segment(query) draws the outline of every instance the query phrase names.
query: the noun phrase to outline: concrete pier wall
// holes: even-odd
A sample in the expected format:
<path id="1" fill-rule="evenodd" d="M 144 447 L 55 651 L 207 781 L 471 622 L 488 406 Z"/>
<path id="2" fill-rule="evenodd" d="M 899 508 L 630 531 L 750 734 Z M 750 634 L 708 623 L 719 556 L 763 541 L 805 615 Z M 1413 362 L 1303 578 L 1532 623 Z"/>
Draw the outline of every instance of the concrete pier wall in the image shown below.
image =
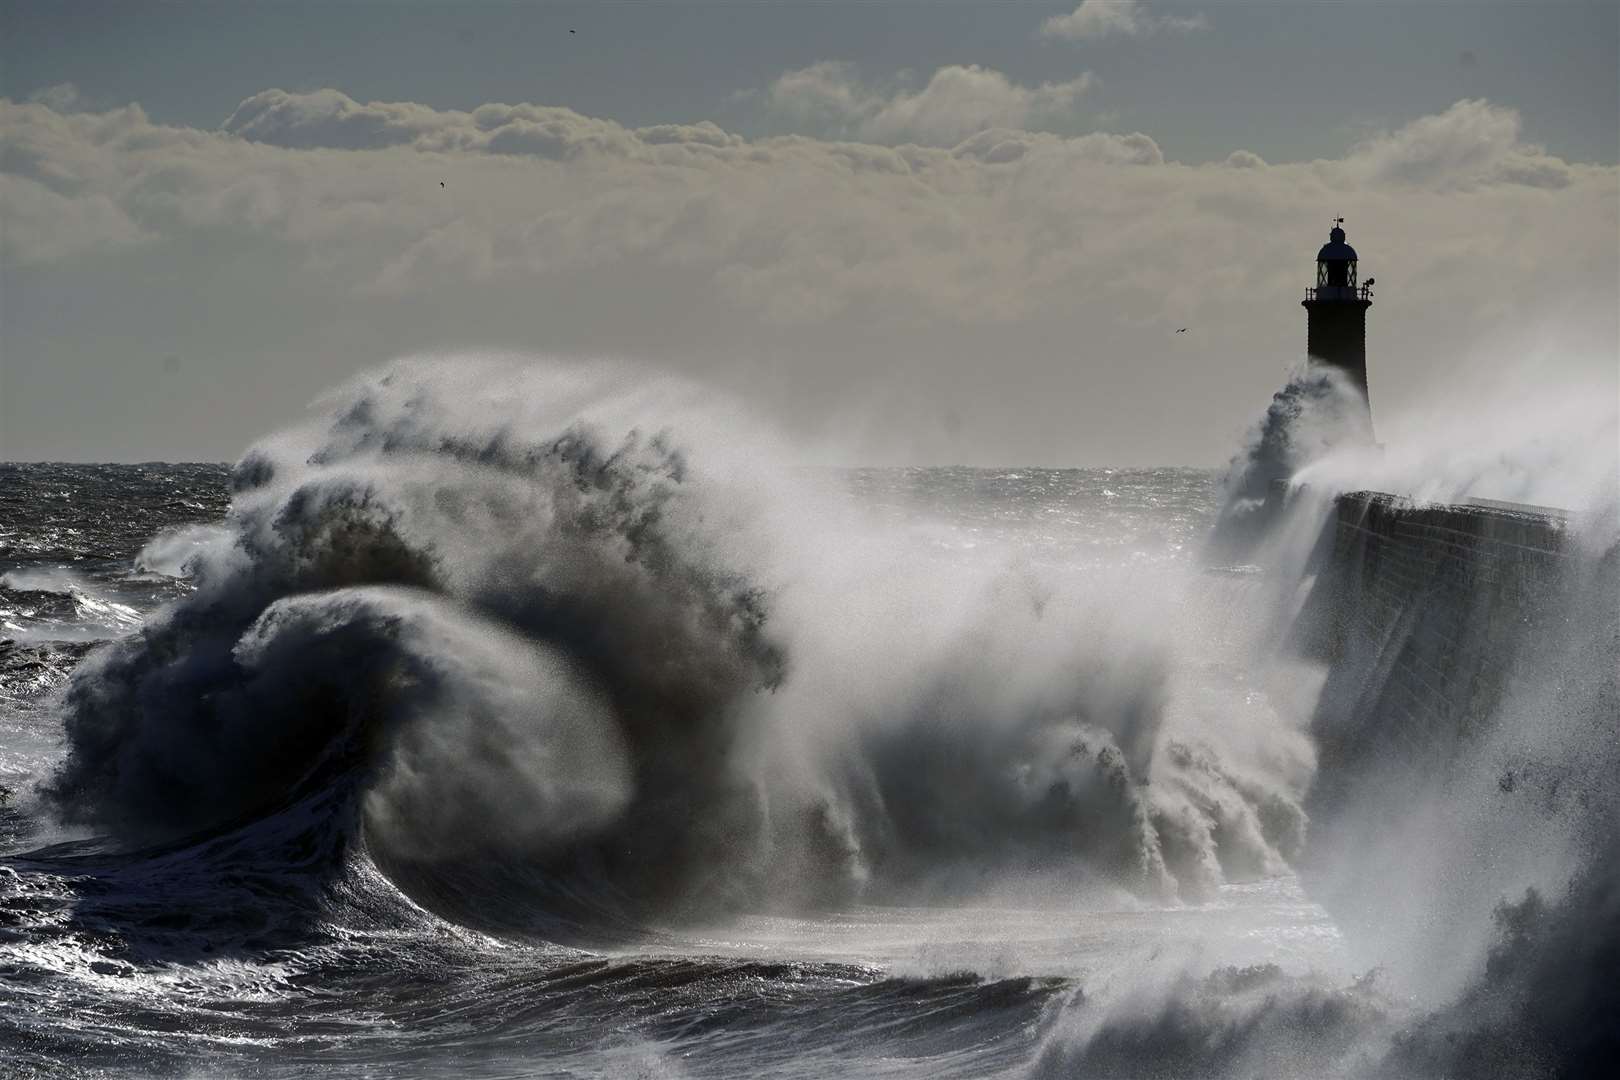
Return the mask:
<path id="1" fill-rule="evenodd" d="M 1489 722 L 1521 653 L 1564 608 L 1554 599 L 1563 591 L 1568 561 L 1566 517 L 1559 511 L 1500 503 L 1419 506 L 1390 495 L 1363 491 L 1338 496 L 1315 555 L 1316 583 L 1295 627 L 1295 641 L 1303 651 L 1328 662 L 1328 675 L 1312 725 L 1321 758 L 1313 802 L 1318 813 L 1330 812 L 1373 762 L 1386 769 L 1395 760 L 1416 771 L 1443 770 L 1450 751 L 1478 725 Z"/>

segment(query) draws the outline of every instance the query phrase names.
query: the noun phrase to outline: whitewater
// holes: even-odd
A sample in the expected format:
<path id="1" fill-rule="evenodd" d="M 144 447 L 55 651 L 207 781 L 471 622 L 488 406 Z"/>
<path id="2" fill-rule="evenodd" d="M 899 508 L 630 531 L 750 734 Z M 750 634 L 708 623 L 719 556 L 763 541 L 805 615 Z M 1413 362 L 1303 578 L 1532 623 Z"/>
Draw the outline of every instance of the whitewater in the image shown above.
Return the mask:
<path id="1" fill-rule="evenodd" d="M 1577 1075 L 1616 1039 L 1606 970 L 1620 924 L 1615 832 L 1615 535 L 1602 500 L 1584 507 L 1566 617 L 1473 759 L 1436 783 L 1454 820 L 1414 819 L 1407 843 L 1430 872 L 1385 859 L 1372 871 L 1312 840 L 1324 666 L 1289 647 L 1288 629 L 1313 585 L 1308 561 L 1330 492 L 1402 463 L 1320 458 L 1322 376 L 1295 381 L 1228 474 L 1192 469 L 811 469 L 745 408 L 697 386 L 628 368 L 465 357 L 403 360 L 332 391 L 304 424 L 261 439 L 233 467 L 0 465 L 0 1049 L 18 1076 L 768 1076 L 1108 1077 Z M 1509 751 L 1564 779 L 1564 797 L 1498 808 L 1500 763 Z M 1294 528 L 1256 547 L 1251 520 L 1273 479 L 1301 474 Z M 1344 886 L 1359 879 L 1369 893 L 1408 893 L 1403 914 L 1369 931 Z"/>

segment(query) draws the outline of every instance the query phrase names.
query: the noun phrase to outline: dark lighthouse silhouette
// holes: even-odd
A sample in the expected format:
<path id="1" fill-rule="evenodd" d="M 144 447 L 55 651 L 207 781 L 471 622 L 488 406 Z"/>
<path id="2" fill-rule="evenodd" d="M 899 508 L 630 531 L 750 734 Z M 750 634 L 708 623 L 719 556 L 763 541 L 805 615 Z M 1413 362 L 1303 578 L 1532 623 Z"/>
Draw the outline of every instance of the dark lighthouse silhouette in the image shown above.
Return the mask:
<path id="1" fill-rule="evenodd" d="M 1302 304 L 1308 313 L 1307 354 L 1316 360 L 1340 369 L 1359 391 L 1367 438 L 1372 435 L 1366 364 L 1365 329 L 1366 313 L 1372 302 L 1372 277 L 1357 285 L 1357 252 L 1346 241 L 1343 217 L 1335 218 L 1329 241 L 1318 251 L 1316 285 L 1308 289 Z"/>

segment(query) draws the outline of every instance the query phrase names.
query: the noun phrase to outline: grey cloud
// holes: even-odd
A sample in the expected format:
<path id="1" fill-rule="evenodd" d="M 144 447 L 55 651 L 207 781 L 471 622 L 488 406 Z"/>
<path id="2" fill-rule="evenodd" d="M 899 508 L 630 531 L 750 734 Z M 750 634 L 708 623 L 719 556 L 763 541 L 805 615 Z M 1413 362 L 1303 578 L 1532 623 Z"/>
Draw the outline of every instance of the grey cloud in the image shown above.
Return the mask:
<path id="1" fill-rule="evenodd" d="M 294 94 L 272 88 L 244 100 L 221 127 L 225 131 L 253 141 L 290 148 L 332 147 L 350 149 L 365 149 L 410 144 L 423 136 L 426 129 L 447 127 L 447 121 L 431 110 L 408 103 L 360 105 L 337 90 L 325 89 L 310 93 Z"/>
<path id="2" fill-rule="evenodd" d="M 1349 159 L 1366 183 L 1458 188 L 1505 183 L 1547 188 L 1567 187 L 1573 175 L 1569 166 L 1535 146 L 1520 142 L 1520 118 L 1516 111 L 1475 99 L 1459 101 L 1441 114 L 1420 118 L 1393 132 L 1367 140 L 1354 149 Z"/>
<path id="3" fill-rule="evenodd" d="M 321 95 L 278 120 L 281 146 L 233 133 L 156 125 L 138 107 L 64 114 L 41 104 L 0 102 L 0 256 L 20 294 L 137 295 L 164 333 L 131 333 L 123 313 L 87 302 L 66 316 L 12 301 L 5 362 L 33 375 L 7 396 L 6 438 L 17 453 L 65 452 L 43 416 L 99 417 L 126 442 L 71 443 L 76 452 L 178 453 L 187 433 L 207 431 L 215 453 L 359 366 L 402 351 L 456 344 L 649 357 L 737 392 L 791 424 L 877 460 L 924 460 L 941 414 L 971 415 L 972 440 L 996 461 L 1080 458 L 1215 460 L 1300 341 L 1295 301 L 1328 214 L 1346 212 L 1367 266 L 1388 288 L 1380 300 L 1380 400 L 1392 401 L 1437 364 L 1475 362 L 1467 342 L 1497 340 L 1539 310 L 1559 310 L 1558 332 L 1599 346 L 1560 353 L 1548 363 L 1612 372 L 1612 307 L 1620 168 L 1565 163 L 1521 141 L 1512 112 L 1470 102 L 1371 140 L 1339 160 L 1266 164 L 1241 152 L 1209 166 L 1173 163 L 1146 133 L 1066 135 L 995 126 L 944 146 L 824 140 L 801 135 L 746 140 L 705 123 L 639 129 L 538 105 L 491 105 L 468 112 L 384 108 L 363 139 L 321 117 L 346 111 L 342 96 Z M 217 358 L 186 372 L 256 387 L 217 418 L 188 417 L 177 397 L 153 397 L 107 353 L 107 341 L 127 342 L 133 372 L 172 352 Z M 128 410 L 75 398 L 88 379 L 111 387 Z M 1514 273 L 1473 273 L 1509 250 Z M 1191 325 L 1198 333 L 1165 345 L 1164 325 Z M 492 150 L 496 134 L 530 147 L 519 154 Z"/>
<path id="4" fill-rule="evenodd" d="M 788 71 L 777 78 L 763 96 L 767 107 L 802 130 L 815 131 L 846 131 L 882 107 L 882 99 L 876 92 L 862 85 L 853 64 L 841 61 L 822 61 L 804 68 Z"/>
<path id="5" fill-rule="evenodd" d="M 701 145 L 720 148 L 738 145 L 743 141 L 740 137 L 727 133 L 712 121 L 703 121 L 693 125 L 664 124 L 637 129 L 636 134 L 647 145 Z"/>
<path id="6" fill-rule="evenodd" d="M 1162 165 L 1166 161 L 1155 140 L 1142 133 L 1120 135 L 1097 133 L 1065 138 L 1045 133 L 1000 129 L 982 131 L 955 147 L 951 156 L 960 159 L 972 159 L 988 164 L 1003 164 L 1018 161 L 1033 153 L 1051 160 L 1075 165 L 1082 162 L 1122 165 Z"/>
<path id="7" fill-rule="evenodd" d="M 510 195 L 532 208 L 525 219 L 538 221 L 548 211 L 530 195 L 550 189 L 587 221 L 590 207 L 612 205 L 599 221 L 604 231 L 659 233 L 650 223 L 688 216 L 693 206 L 721 196 L 734 203 L 734 220 L 715 212 L 704 217 L 722 233 L 766 225 L 750 211 L 765 205 L 788 220 L 810 219 L 839 205 L 908 206 L 918 192 L 965 207 L 1038 179 L 1055 187 L 1029 194 L 1035 205 L 1067 202 L 1066 172 L 1122 166 L 1175 170 L 1175 183 L 1211 190 L 1220 188 L 1219 168 L 1193 169 L 1168 164 L 1156 143 L 1144 133 L 1067 136 L 1000 126 L 980 130 L 946 147 L 826 141 L 796 135 L 749 142 L 708 122 L 633 130 L 566 110 L 534 105 L 485 105 L 470 113 L 432 110 L 420 105 L 360 106 L 333 90 L 298 96 L 269 90 L 248 100 L 221 134 L 154 125 L 136 105 L 103 113 L 62 114 L 42 105 L 3 103 L 0 167 L 15 192 L 34 184 L 69 200 L 92 199 L 152 228 L 219 225 L 253 229 L 273 227 L 309 240 L 339 232 L 405 232 L 421 238 L 451 221 L 472 229 L 415 177 L 402 177 L 380 155 L 414 152 L 484 154 L 513 163 L 467 176 L 493 185 L 496 204 Z M 1229 169 L 1276 173 L 1279 198 L 1306 175 L 1337 188 L 1399 184 L 1440 191 L 1483 185 L 1567 186 L 1582 171 L 1519 141 L 1518 115 L 1480 101 L 1467 101 L 1361 145 L 1343 160 L 1274 166 L 1243 150 L 1224 162 Z M 1094 208 L 1144 180 L 1104 173 L 1087 179 Z M 892 178 L 895 187 L 847 188 L 859 177 Z M 778 191 L 808 198 L 799 206 L 779 206 Z M 533 168 L 566 170 L 525 173 L 521 158 L 543 157 Z M 584 246 L 604 258 L 600 238 Z M 268 145 L 241 133 L 282 140 Z M 356 109 L 369 118 L 351 123 Z"/>
<path id="8" fill-rule="evenodd" d="M 951 65 L 937 69 L 922 88 L 912 89 L 895 83 L 870 85 L 861 79 L 852 64 L 828 60 L 782 74 L 759 99 L 771 116 L 797 131 L 884 144 L 914 143 L 929 146 L 952 147 L 974 134 L 993 128 L 1039 129 L 1072 123 L 1079 100 L 1096 83 L 1093 76 L 1085 72 L 1069 80 L 1029 86 L 1019 85 L 1000 72 L 976 65 Z"/>
<path id="9" fill-rule="evenodd" d="M 485 104 L 470 112 L 440 110 L 414 103 L 359 103 L 332 88 L 301 94 L 272 88 L 244 100 L 221 127 L 224 132 L 253 142 L 291 149 L 332 149 L 367 150 L 401 146 L 429 152 L 481 152 L 566 160 L 585 154 L 631 157 L 657 157 L 660 148 L 704 150 L 735 146 L 743 142 L 711 122 L 630 129 L 609 120 L 588 117 L 566 108 L 526 104 Z"/>
<path id="10" fill-rule="evenodd" d="M 1523 265 L 1602 277 L 1614 252 L 1594 246 L 1592 220 L 1613 219 L 1617 170 L 1567 164 L 1519 141 L 1516 115 L 1482 102 L 1466 102 L 1364 144 L 1342 160 L 1276 165 L 1239 150 L 1222 163 L 1193 167 L 1171 163 L 1145 133 L 1068 136 L 997 126 L 947 146 L 826 141 L 798 135 L 748 141 L 708 123 L 635 129 L 540 105 L 487 105 L 468 113 L 409 106 L 358 106 L 336 91 L 297 96 L 270 90 L 245 102 L 223 133 L 156 126 L 137 108 L 65 115 L 39 104 L 0 103 L 0 200 L 6 260 L 16 267 L 142 244 L 185 250 L 204 232 L 291 252 L 302 278 L 359 302 L 491 286 L 520 291 L 583 276 L 637 283 L 625 295 L 626 319 L 637 319 L 637 289 L 668 293 L 671 281 L 703 311 L 690 317 L 709 334 L 746 340 L 752 326 L 893 333 L 943 326 L 1013 326 L 1021 320 L 1090 318 L 1095 326 L 1144 327 L 1160 319 L 1241 319 L 1258 295 L 1290 291 L 1305 255 L 1280 239 L 1271 223 L 1320 219 L 1324 204 L 1353 205 L 1358 220 L 1380 220 L 1388 238 L 1380 255 L 1405 264 L 1417 290 L 1446 277 L 1423 268 L 1468 257 L 1470 222 L 1485 212 L 1466 195 L 1490 196 L 1489 213 L 1516 212 L 1537 223 L 1518 249 Z M 455 193 L 435 183 L 444 163 L 410 167 L 423 154 L 456 160 Z M 1567 191 L 1555 202 L 1520 197 L 1528 184 Z M 1469 303 L 1489 307 L 1502 284 L 1481 283 Z M 1440 229 L 1446 245 L 1419 243 Z M 1233 255 L 1211 266 L 1207 252 Z"/>
<path id="11" fill-rule="evenodd" d="M 1066 136 L 1002 127 L 981 130 L 949 147 L 830 142 L 795 135 L 749 142 L 708 123 L 633 130 L 565 110 L 533 105 L 485 105 L 467 114 L 418 106 L 359 106 L 336 91 L 302 95 L 270 90 L 245 102 L 221 134 L 155 126 L 136 106 L 100 114 L 62 115 L 40 105 L 4 105 L 1 152 L 7 257 L 24 264 L 213 229 L 277 238 L 308 252 L 309 266 L 359 294 L 402 294 L 464 282 L 610 268 L 680 270 L 741 316 L 804 326 L 857 309 L 884 323 L 941 319 L 995 323 L 1069 305 L 1079 289 L 1116 311 L 1152 312 L 1217 299 L 1202 264 L 1183 265 L 1186 250 L 1229 250 L 1246 241 L 1224 236 L 1202 207 L 1243 207 L 1248 222 L 1317 213 L 1322 192 L 1363 189 L 1363 203 L 1398 221 L 1419 204 L 1387 205 L 1377 188 L 1392 183 L 1444 193 L 1463 187 L 1570 184 L 1584 174 L 1600 194 L 1614 172 L 1571 166 L 1518 142 L 1517 116 L 1481 102 L 1467 102 L 1372 141 L 1340 161 L 1274 166 L 1240 150 L 1221 165 L 1190 168 L 1171 163 L 1145 134 Z M 461 154 L 457 187 L 476 192 L 476 209 L 447 196 L 396 157 L 416 153 Z M 1182 283 L 1195 280 L 1201 289 L 1181 298 Z M 244 131 L 287 144 L 255 142 Z"/>
<path id="12" fill-rule="evenodd" d="M 1159 15 L 1149 11 L 1141 0 L 1082 0 L 1081 4 L 1069 14 L 1050 17 L 1040 27 L 1040 36 L 1066 40 L 1094 40 L 1112 36 L 1142 37 L 1161 32 L 1188 33 L 1209 29 L 1209 21 L 1204 15 L 1180 16 Z"/>
<path id="13" fill-rule="evenodd" d="M 106 194 L 94 193 L 78 197 L 58 192 L 43 184 L 11 174 L 0 174 L 0 219 L 5 223 L 0 232 L 0 261 L 18 264 L 52 261 L 81 254 L 123 248 L 148 238 L 146 233 Z"/>
<path id="14" fill-rule="evenodd" d="M 81 94 L 75 83 L 63 82 L 42 88 L 29 94 L 26 100 L 30 103 L 44 105 L 57 112 L 64 113 L 73 111 L 84 104 Z"/>

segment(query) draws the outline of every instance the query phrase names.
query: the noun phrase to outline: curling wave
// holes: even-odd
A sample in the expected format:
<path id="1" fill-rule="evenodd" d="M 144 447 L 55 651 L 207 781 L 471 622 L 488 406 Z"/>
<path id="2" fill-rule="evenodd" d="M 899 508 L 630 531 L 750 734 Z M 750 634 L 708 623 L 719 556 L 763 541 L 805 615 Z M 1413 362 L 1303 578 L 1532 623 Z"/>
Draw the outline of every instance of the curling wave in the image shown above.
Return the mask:
<path id="1" fill-rule="evenodd" d="M 1100 592 L 1013 564 L 948 582 L 885 538 L 865 535 L 770 464 L 769 441 L 682 386 L 633 384 L 623 370 L 565 371 L 462 360 L 402 362 L 335 395 L 328 420 L 264 441 L 236 465 L 227 530 L 186 557 L 195 590 L 77 668 L 63 700 L 68 754 L 39 792 L 58 818 L 138 846 L 229 832 L 240 845 L 292 811 L 323 807 L 332 875 L 362 855 L 421 905 L 461 924 L 555 936 L 570 927 L 676 923 L 728 911 L 968 894 L 1038 868 L 1062 884 L 1196 898 L 1226 879 L 1279 872 L 1304 837 L 1298 799 L 1310 765 L 1301 739 L 1240 770 L 1222 757 L 1218 722 L 1172 736 L 1165 728 L 1172 667 L 1163 614 L 1130 582 Z"/>

